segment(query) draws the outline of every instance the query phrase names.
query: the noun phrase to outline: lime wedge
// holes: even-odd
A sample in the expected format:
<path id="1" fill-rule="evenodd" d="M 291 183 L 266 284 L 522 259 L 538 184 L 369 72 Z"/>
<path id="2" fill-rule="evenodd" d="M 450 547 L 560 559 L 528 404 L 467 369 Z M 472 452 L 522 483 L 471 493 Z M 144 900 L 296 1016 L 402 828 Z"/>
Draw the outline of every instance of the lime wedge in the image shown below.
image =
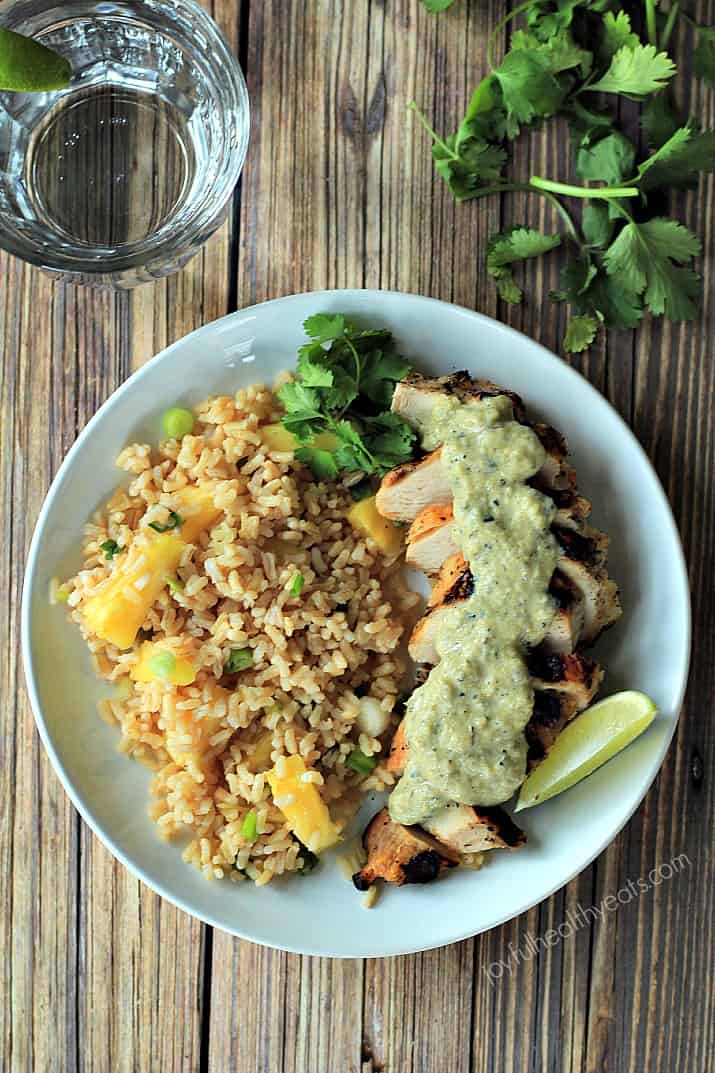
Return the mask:
<path id="1" fill-rule="evenodd" d="M 543 802 L 571 787 L 590 774 L 622 750 L 648 727 L 657 714 L 656 705 L 644 694 L 637 691 L 624 691 L 601 701 L 583 712 L 561 732 L 545 758 L 527 777 L 521 787 L 515 812 Z"/>
<path id="2" fill-rule="evenodd" d="M 0 28 L 0 90 L 6 90 L 22 92 L 42 92 L 66 87 L 70 82 L 72 71 L 69 61 L 52 50 L 34 40 L 4 28 Z"/>

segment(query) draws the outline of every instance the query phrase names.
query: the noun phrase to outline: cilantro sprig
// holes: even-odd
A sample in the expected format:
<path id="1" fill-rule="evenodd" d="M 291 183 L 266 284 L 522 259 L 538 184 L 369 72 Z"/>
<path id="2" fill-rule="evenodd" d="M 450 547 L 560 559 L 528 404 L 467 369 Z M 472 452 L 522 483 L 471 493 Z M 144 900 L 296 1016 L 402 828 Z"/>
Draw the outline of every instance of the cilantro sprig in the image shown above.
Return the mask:
<path id="1" fill-rule="evenodd" d="M 317 479 L 335 479 L 341 471 L 381 475 L 412 456 L 416 435 L 403 419 L 389 411 L 395 384 L 410 371 L 411 365 L 396 352 L 390 332 L 385 329 L 361 329 L 343 314 L 320 313 L 310 317 L 303 324 L 309 341 L 299 348 L 295 378 L 281 387 L 277 393 L 286 410 L 282 422 L 298 441 L 296 457 L 311 468 Z"/>
<path id="2" fill-rule="evenodd" d="M 701 172 L 715 170 L 715 130 L 701 131 L 695 122 L 680 119 L 669 90 L 677 68 L 666 51 L 678 21 L 683 18 L 695 30 L 694 71 L 706 84 L 715 88 L 715 27 L 701 27 L 674 2 L 664 14 L 655 0 L 643 0 L 641 32 L 627 10 L 612 0 L 526 0 L 503 17 L 491 34 L 487 50 L 490 71 L 474 90 L 464 118 L 454 134 L 441 137 L 414 103 L 410 104 L 431 137 L 434 166 L 458 201 L 485 197 L 495 193 L 527 192 L 546 198 L 556 210 L 564 232 L 550 235 L 522 225 L 492 235 L 487 245 L 487 269 L 504 301 L 518 304 L 524 295 L 514 276 L 515 265 L 564 246 L 568 251 L 559 287 L 551 297 L 572 307 L 563 345 L 568 352 L 590 347 L 601 327 L 634 328 L 646 313 L 681 320 L 697 316 L 700 280 L 690 263 L 700 252 L 700 241 L 684 225 L 662 213 L 669 191 L 694 186 Z M 577 182 L 535 175 L 526 182 L 511 182 L 505 174 L 509 144 L 522 132 L 558 114 L 566 118 L 570 128 Z M 650 151 L 642 152 L 618 127 L 608 109 L 619 96 L 635 101 L 642 108 L 641 125 Z M 493 61 L 496 37 L 518 17 L 526 25 L 511 32 L 510 47 L 500 64 Z M 580 214 L 568 207 L 564 199 L 574 199 Z"/>

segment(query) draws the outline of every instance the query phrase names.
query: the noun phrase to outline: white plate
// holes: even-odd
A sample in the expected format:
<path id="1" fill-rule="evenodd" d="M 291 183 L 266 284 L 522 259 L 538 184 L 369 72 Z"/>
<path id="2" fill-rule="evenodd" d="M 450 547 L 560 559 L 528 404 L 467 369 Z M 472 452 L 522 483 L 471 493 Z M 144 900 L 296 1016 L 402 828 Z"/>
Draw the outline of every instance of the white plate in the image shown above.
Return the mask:
<path id="1" fill-rule="evenodd" d="M 210 324 L 168 348 L 122 385 L 88 424 L 62 465 L 42 509 L 30 551 L 24 595 L 22 633 L 26 678 L 40 734 L 62 783 L 84 819 L 115 856 L 154 890 L 208 923 L 245 938 L 293 951 L 332 956 L 374 956 L 400 954 L 442 945 L 479 933 L 528 909 L 566 883 L 603 850 L 635 810 L 658 771 L 675 728 L 687 676 L 690 628 L 689 591 L 681 547 L 666 497 L 641 447 L 618 415 L 595 389 L 552 354 L 506 326 L 467 310 L 417 296 L 371 291 L 330 291 L 277 299 Z M 366 912 L 359 896 L 330 861 L 308 878 L 297 877 L 259 889 L 226 881 L 209 883 L 182 861 L 179 847 L 161 842 L 147 816 L 149 773 L 116 752 L 117 734 L 97 717 L 96 702 L 103 692 L 77 630 L 66 621 L 64 608 L 47 605 L 50 578 L 70 576 L 80 565 L 79 546 L 83 524 L 119 482 L 114 460 L 127 441 L 157 442 L 161 414 L 169 405 L 196 403 L 211 393 L 229 393 L 293 365 L 305 317 L 318 311 L 342 311 L 390 329 L 421 370 L 441 374 L 464 368 L 520 392 L 531 411 L 562 430 L 569 442 L 582 490 L 594 502 L 594 521 L 611 535 L 611 569 L 622 588 L 624 617 L 595 650 L 607 669 L 604 694 L 631 687 L 643 690 L 655 700 L 661 713 L 647 733 L 612 762 L 566 794 L 518 817 L 529 836 L 528 847 L 516 853 L 494 853 L 479 874 L 462 870 L 433 885 L 386 890 L 375 909 Z"/>

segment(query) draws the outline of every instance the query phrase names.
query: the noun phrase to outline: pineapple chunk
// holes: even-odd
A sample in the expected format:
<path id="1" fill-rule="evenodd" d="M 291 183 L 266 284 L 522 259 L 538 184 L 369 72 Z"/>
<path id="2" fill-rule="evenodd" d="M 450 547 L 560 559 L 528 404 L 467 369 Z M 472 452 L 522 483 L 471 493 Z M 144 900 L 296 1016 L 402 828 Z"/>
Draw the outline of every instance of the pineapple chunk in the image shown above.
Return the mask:
<path id="1" fill-rule="evenodd" d="M 356 530 L 374 541 L 383 553 L 390 556 L 398 554 L 402 548 L 404 539 L 402 528 L 381 515 L 377 509 L 375 496 L 371 496 L 355 503 L 348 512 L 347 518 Z"/>
<path id="2" fill-rule="evenodd" d="M 188 486 L 174 494 L 173 498 L 178 512 L 184 521 L 180 529 L 181 539 L 187 543 L 195 543 L 201 533 L 209 529 L 223 512 L 215 506 L 215 490 L 212 484 L 202 486 Z"/>
<path id="3" fill-rule="evenodd" d="M 113 573 L 98 589 L 95 595 L 86 601 L 82 609 L 87 626 L 96 635 L 122 649 L 130 648 L 152 605 L 166 586 L 167 578 L 175 573 L 186 545 L 195 542 L 201 532 L 209 528 L 220 516 L 221 510 L 215 506 L 215 494 L 213 486 L 189 486 L 174 494 L 174 501 L 183 520 L 181 528 L 173 532 L 157 534 L 152 530 L 142 531 L 133 542 L 123 560 L 118 561 Z"/>
<path id="4" fill-rule="evenodd" d="M 264 443 L 270 451 L 280 452 L 294 452 L 299 445 L 294 435 L 281 424 L 267 424 L 260 429 Z M 327 431 L 316 436 L 309 446 L 332 452 L 338 447 L 338 438 L 332 433 Z"/>
<path id="5" fill-rule="evenodd" d="M 340 835 L 338 827 L 332 821 L 327 807 L 321 797 L 315 784 L 302 782 L 301 777 L 307 770 L 302 757 L 295 755 L 283 759 L 285 767 L 284 773 L 279 777 L 274 768 L 266 774 L 276 805 L 284 815 L 290 829 L 300 841 L 315 853 L 319 853 L 338 842 Z"/>
<path id="6" fill-rule="evenodd" d="M 265 731 L 256 739 L 254 751 L 246 760 L 246 766 L 254 773 L 265 771 L 270 766 L 273 747 L 272 739 L 273 737 L 272 731 Z"/>
<path id="7" fill-rule="evenodd" d="M 276 452 L 293 452 L 297 446 L 297 442 L 293 434 L 280 423 L 264 425 L 260 430 L 264 445 L 271 451 Z"/>
<path id="8" fill-rule="evenodd" d="M 130 669 L 130 677 L 137 682 L 161 681 L 178 686 L 190 685 L 195 681 L 196 671 L 192 661 L 173 647 L 159 642 L 144 642 L 139 651 L 139 662 Z"/>
<path id="9" fill-rule="evenodd" d="M 86 625 L 94 634 L 122 649 L 130 648 L 151 607 L 165 586 L 167 577 L 175 573 L 186 543 L 171 533 L 150 536 L 141 534 L 129 548 L 124 559 L 118 562 L 113 573 L 84 604 L 82 609 Z"/>

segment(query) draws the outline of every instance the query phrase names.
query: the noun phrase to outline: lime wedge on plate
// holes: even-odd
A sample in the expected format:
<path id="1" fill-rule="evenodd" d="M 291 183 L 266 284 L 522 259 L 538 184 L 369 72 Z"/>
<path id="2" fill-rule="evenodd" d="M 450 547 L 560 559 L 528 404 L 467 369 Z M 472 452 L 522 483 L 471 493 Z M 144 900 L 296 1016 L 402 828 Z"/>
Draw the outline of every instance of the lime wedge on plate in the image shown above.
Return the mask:
<path id="1" fill-rule="evenodd" d="M 521 787 L 515 812 L 543 802 L 576 784 L 622 750 L 648 727 L 657 714 L 657 706 L 644 694 L 637 691 L 625 691 L 604 699 L 583 712 L 561 732 L 545 758 L 527 777 Z"/>
<path id="2" fill-rule="evenodd" d="M 0 28 L 0 89 L 21 92 L 42 92 L 66 87 L 70 82 L 72 71 L 69 61 L 52 50 L 34 40 L 4 28 Z"/>

